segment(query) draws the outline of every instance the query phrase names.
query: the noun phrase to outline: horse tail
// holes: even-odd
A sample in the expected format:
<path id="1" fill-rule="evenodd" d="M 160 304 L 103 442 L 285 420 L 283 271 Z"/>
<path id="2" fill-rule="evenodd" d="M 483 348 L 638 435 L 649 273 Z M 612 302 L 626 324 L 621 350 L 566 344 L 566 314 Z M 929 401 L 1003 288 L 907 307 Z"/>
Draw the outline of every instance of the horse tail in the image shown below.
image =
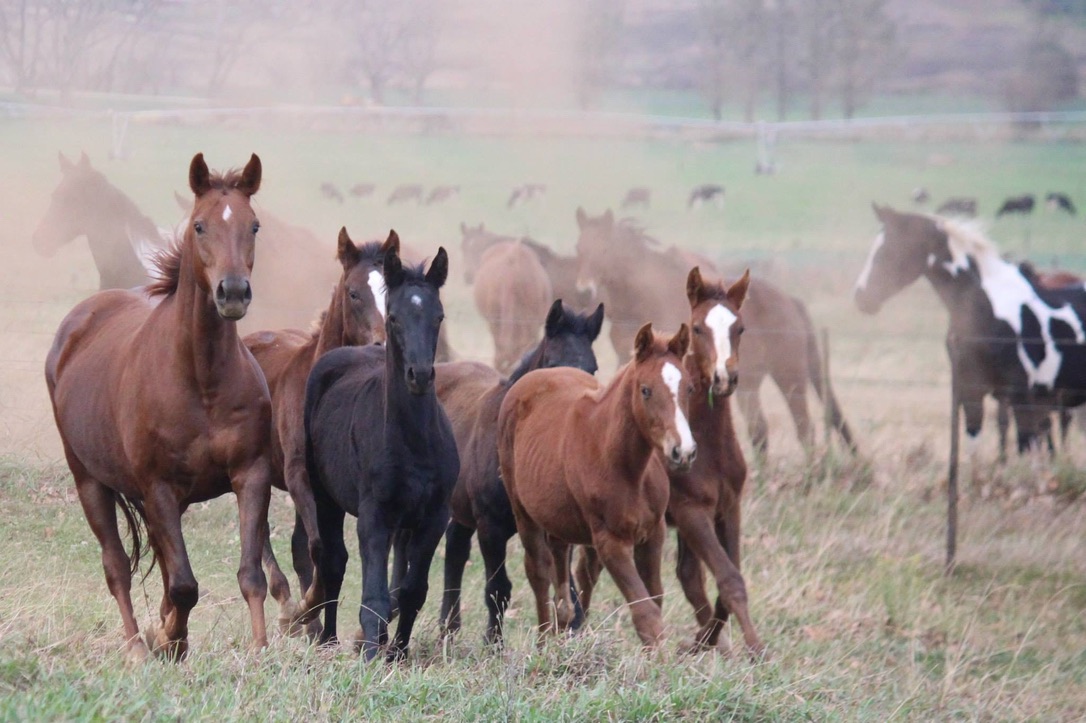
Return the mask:
<path id="1" fill-rule="evenodd" d="M 129 553 L 129 566 L 130 574 L 134 575 L 138 572 L 140 563 L 144 555 L 148 553 L 150 546 L 146 526 L 146 515 L 141 501 L 122 494 L 117 493 L 115 499 L 125 518 L 131 538 L 131 549 Z M 158 560 L 157 552 L 152 556 L 152 564 L 145 574 L 144 579 L 150 574 Z"/>
<path id="2" fill-rule="evenodd" d="M 801 318 L 806 337 L 808 373 L 816 393 L 828 412 L 830 424 L 840 435 L 851 452 L 855 454 L 857 450 L 850 428 L 842 413 L 829 379 L 824 373 L 821 352 L 814 326 L 804 303 L 800 300 L 793 297 L 792 300 Z"/>

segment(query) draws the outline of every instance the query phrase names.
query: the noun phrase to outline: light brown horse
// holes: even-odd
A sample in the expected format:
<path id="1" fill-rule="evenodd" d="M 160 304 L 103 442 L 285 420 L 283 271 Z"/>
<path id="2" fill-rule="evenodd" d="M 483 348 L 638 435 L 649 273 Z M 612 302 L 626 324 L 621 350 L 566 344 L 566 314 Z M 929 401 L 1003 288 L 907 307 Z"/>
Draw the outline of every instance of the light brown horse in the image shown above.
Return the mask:
<path id="1" fill-rule="evenodd" d="M 143 291 L 112 290 L 97 293 L 76 306 L 62 322 L 46 361 L 46 378 L 58 428 L 84 513 L 100 544 L 107 583 L 121 610 L 129 657 L 142 660 L 148 652 L 139 634 L 131 600 L 131 575 L 139 568 L 140 517 L 164 581 L 159 626 L 147 636 L 151 649 L 176 661 L 187 653 L 188 616 L 199 596 L 182 535 L 181 516 L 189 505 L 233 491 L 238 498 L 241 559 L 237 580 L 250 611 L 254 646 L 267 645 L 264 607 L 267 585 L 259 560 L 266 531 L 271 478 L 270 400 L 262 372 L 238 336 L 235 322 L 244 316 L 253 294 L 249 285 L 258 223 L 249 201 L 261 182 L 261 163 L 255 153 L 242 171 L 212 176 L 201 154 L 195 155 L 189 168 L 189 184 L 196 198 L 191 220 L 180 243 L 159 259 L 161 279 Z M 119 505 L 133 534 L 133 552 L 126 556 L 119 533 L 116 510 Z"/>
<path id="2" fill-rule="evenodd" d="M 699 627 L 695 640 L 695 649 L 715 647 L 729 613 L 736 614 L 751 656 L 759 656 L 764 648 L 749 617 L 745 582 L 740 572 L 741 497 L 748 470 L 732 424 L 730 397 L 738 382 L 739 341 L 745 325 L 740 311 L 750 283 L 749 271 L 731 286 L 705 283 L 697 266 L 689 272 L 686 288 L 691 310 L 692 347 L 684 362 L 694 387 L 690 402 L 690 425 L 699 453 L 688 471 L 669 471 L 670 491 L 667 512 L 668 523 L 676 527 L 679 539 L 677 573 L 685 595 L 693 606 Z M 577 568 L 578 594 L 587 613 L 599 569 L 598 560 L 591 550 L 585 547 Z M 706 595 L 702 565 L 707 565 L 717 584 L 718 596 L 714 609 Z"/>
<path id="3" fill-rule="evenodd" d="M 546 369 L 530 372 L 511 387 L 500 408 L 498 440 L 499 465 L 525 552 L 525 571 L 535 597 L 540 633 L 553 630 L 548 590 L 554 583 L 558 627 L 567 628 L 574 613 L 569 584 L 569 545 L 592 545 L 629 604 L 637 633 L 645 645 L 656 645 L 663 638 L 660 567 L 668 489 L 664 462 L 676 469 L 689 468 L 697 451 L 687 420 L 690 381 L 682 363 L 691 336 L 685 323 L 671 340 L 655 337 L 648 323 L 636 334 L 634 359 L 619 370 L 607 388 L 583 371 L 565 368 Z"/>
<path id="4" fill-rule="evenodd" d="M 253 333 L 243 339 L 265 374 L 272 400 L 272 445 L 274 468 L 273 485 L 290 493 L 296 509 L 296 522 L 292 542 L 293 563 L 301 584 L 302 606 L 293 603 L 289 585 L 276 560 L 269 544 L 264 547 L 264 562 L 268 573 L 271 593 L 279 605 L 279 624 L 285 630 L 292 633 L 316 615 L 318 606 L 324 602 L 324 589 L 318 568 L 322 547 L 318 532 L 314 498 L 305 465 L 305 443 L 303 417 L 306 381 L 313 366 L 324 353 L 339 347 L 385 342 L 385 294 L 382 266 L 385 253 L 399 247 L 399 237 L 392 231 L 384 243 L 372 242 L 356 247 L 344 227 L 339 232 L 337 258 L 342 268 L 342 274 L 316 330 L 302 335 L 296 330 Z"/>
<path id="5" fill-rule="evenodd" d="M 545 317 L 552 300 L 552 291 L 549 278 L 533 252 L 516 241 L 495 244 L 486 250 L 476 271 L 473 292 L 476 308 L 486 321 L 494 343 L 494 367 L 503 374 L 511 372 L 523 354 L 536 343 L 541 320 Z"/>
<path id="6" fill-rule="evenodd" d="M 822 362 L 814 329 L 804 304 L 764 280 L 753 279 L 744 311 L 746 332 L 737 399 L 755 449 L 763 454 L 767 448 L 768 427 L 758 392 L 766 376 L 772 379 L 784 396 L 801 443 L 809 447 L 813 442 L 813 431 L 807 403 L 807 387 L 811 384 L 828 409 L 832 423 L 850 450 L 855 448 L 850 430 L 840 411 L 831 386 L 823 384 Z M 689 305 L 680 293 L 689 268 L 689 255 L 673 247 L 659 251 L 654 240 L 629 221 L 616 222 L 611 210 L 598 217 L 588 217 L 580 207 L 576 215 L 580 231 L 577 247 L 580 262 L 579 283 L 594 292 L 607 306 L 612 344 L 621 362 L 628 358 L 637 324 L 644 318 L 655 318 L 664 328 L 674 328 L 689 319 Z"/>

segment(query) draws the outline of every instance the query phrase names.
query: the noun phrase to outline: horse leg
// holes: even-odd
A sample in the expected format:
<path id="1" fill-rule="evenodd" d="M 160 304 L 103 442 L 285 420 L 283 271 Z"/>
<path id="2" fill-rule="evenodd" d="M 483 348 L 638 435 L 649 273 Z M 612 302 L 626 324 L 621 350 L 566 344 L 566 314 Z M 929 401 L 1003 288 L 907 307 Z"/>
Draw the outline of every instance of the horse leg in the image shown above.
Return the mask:
<path id="1" fill-rule="evenodd" d="M 634 557 L 635 565 L 642 580 L 658 605 L 662 608 L 664 592 L 661 576 L 661 567 L 663 546 L 666 538 L 666 524 L 661 518 L 657 530 L 642 543 L 634 546 Z"/>
<path id="2" fill-rule="evenodd" d="M 676 573 L 685 596 L 693 608 L 695 616 L 699 629 L 705 628 L 713 617 L 712 606 L 706 594 L 703 566 L 698 558 L 689 547 L 680 531 L 677 535 L 677 550 Z M 701 646 L 701 641 L 697 641 L 696 647 Z"/>
<path id="3" fill-rule="evenodd" d="M 388 620 L 390 622 L 398 616 L 400 611 L 399 600 L 399 595 L 402 582 L 406 574 L 408 565 L 408 556 L 407 549 L 413 533 L 408 530 L 401 529 L 392 534 L 391 547 L 391 577 L 389 587 L 390 612 Z"/>
<path id="4" fill-rule="evenodd" d="M 362 653 L 366 661 L 373 660 L 380 647 L 387 643 L 389 622 L 391 615 L 391 605 L 388 576 L 388 561 L 393 532 L 384 518 L 384 510 L 372 503 L 360 508 L 357 523 L 357 532 L 362 562 L 362 601 L 359 614 Z"/>
<path id="5" fill-rule="evenodd" d="M 289 583 L 279 565 L 270 541 L 270 529 L 269 535 L 265 537 L 262 549 L 262 562 L 268 581 L 269 592 L 279 606 L 278 621 L 280 629 L 284 634 L 290 634 L 290 621 L 296 612 L 296 606 L 292 601 Z"/>
<path id="6" fill-rule="evenodd" d="M 148 532 L 163 574 L 164 596 L 160 612 L 162 616 L 161 624 L 150 634 L 152 650 L 159 655 L 175 661 L 181 660 L 187 653 L 188 616 L 198 600 L 198 587 L 189 562 L 181 528 L 181 509 L 171 488 L 163 481 L 153 480 L 144 499 Z M 257 545 L 255 562 L 259 571 L 259 545 Z"/>
<path id="7" fill-rule="evenodd" d="M 661 610 L 639 575 L 634 561 L 633 545 L 612 535 L 607 529 L 593 530 L 593 544 L 604 566 L 612 576 L 628 604 L 635 628 L 643 644 L 649 647 L 657 645 L 663 639 L 664 631 Z"/>
<path id="8" fill-rule="evenodd" d="M 545 532 L 514 503 L 513 507 L 524 552 L 525 573 L 535 598 L 538 624 L 538 643 L 542 644 L 545 634 L 552 632 L 551 606 L 548 596 L 550 585 L 554 578 L 554 562 L 550 548 L 547 542 Z"/>
<path id="9" fill-rule="evenodd" d="M 488 622 L 485 641 L 490 644 L 501 644 L 503 637 L 503 629 L 504 615 L 510 600 L 512 587 L 506 568 L 507 541 L 512 535 L 501 529 L 496 530 L 489 524 L 481 523 L 478 529 L 479 546 L 484 560 L 486 579 L 485 600 L 488 611 Z"/>
<path id="10" fill-rule="evenodd" d="M 402 578 L 399 594 L 400 618 L 397 626 L 395 639 L 388 655 L 389 661 L 405 658 L 408 654 L 410 638 L 419 612 L 424 604 L 428 593 L 428 577 L 434 554 L 447 527 L 450 516 L 447 506 L 443 505 L 432 517 L 426 527 L 414 531 L 407 542 L 405 552 L 406 571 Z"/>
<path id="11" fill-rule="evenodd" d="M 343 580 L 349 556 L 344 540 L 343 528 L 346 513 L 322 491 L 315 491 L 317 522 L 323 539 L 328 541 L 319 560 L 320 574 L 325 581 L 326 589 L 326 600 L 324 606 L 324 624 L 318 640 L 323 645 L 337 642 L 337 623 L 338 607 Z"/>
<path id="12" fill-rule="evenodd" d="M 125 552 L 119 532 L 116 510 L 116 493 L 88 476 L 80 463 L 72 464 L 73 458 L 69 454 L 69 464 L 75 475 L 77 493 L 86 518 L 102 549 L 102 562 L 108 588 L 118 604 L 123 622 L 126 644 L 126 655 L 132 662 L 141 662 L 146 659 L 149 650 L 140 638 L 131 598 L 131 570 L 129 558 Z"/>
<path id="13" fill-rule="evenodd" d="M 268 514 L 272 475 L 271 464 L 267 457 L 259 457 L 247 468 L 232 476 L 231 483 L 237 499 L 239 514 L 239 530 L 241 542 L 241 556 L 237 577 L 240 590 L 249 607 L 254 649 L 264 648 L 268 645 L 264 605 L 267 594 L 267 581 L 261 565 L 261 553 L 264 543 L 268 538 Z"/>
<path id="14" fill-rule="evenodd" d="M 797 437 L 805 451 L 809 452 L 813 444 L 813 432 L 809 412 L 807 396 L 807 386 L 805 378 L 799 377 L 792 380 L 790 384 L 782 380 L 774 379 L 785 399 L 796 430 Z"/>
<path id="15" fill-rule="evenodd" d="M 576 569 L 576 583 L 579 600 L 583 610 L 583 616 L 587 618 L 593 593 L 603 568 L 602 564 L 594 547 L 589 545 L 580 547 L 580 553 Z"/>
<path id="16" fill-rule="evenodd" d="M 292 539 L 292 554 L 294 568 L 299 578 L 301 602 L 290 618 L 291 629 L 307 624 L 309 633 L 317 633 L 315 626 L 308 623 L 316 619 L 319 608 L 324 603 L 326 595 L 325 585 L 319 562 L 323 553 L 322 536 L 318 522 L 314 492 L 305 465 L 304 454 L 287 454 L 284 463 L 284 481 L 295 506 L 295 524 Z M 299 445 L 300 450 L 304 450 L 304 445 Z"/>
<path id="17" fill-rule="evenodd" d="M 554 603 L 556 626 L 559 630 L 569 630 L 575 613 L 571 592 L 570 557 L 571 548 L 569 544 L 550 538 L 548 542 L 554 564 L 554 574 L 553 583 L 555 592 Z"/>
<path id="18" fill-rule="evenodd" d="M 757 457 L 763 459 L 767 456 L 768 442 L 768 423 L 761 406 L 759 393 L 760 379 L 750 384 L 749 390 L 739 390 L 735 395 L 738 405 L 746 423 L 753 448 Z M 746 378 L 741 377 L 740 386 Z"/>
<path id="19" fill-rule="evenodd" d="M 444 570 L 444 588 L 440 613 L 440 624 L 443 635 L 453 634 L 461 630 L 461 589 L 465 567 L 470 557 L 472 536 L 474 535 L 474 530 L 451 519 L 445 533 L 446 546 Z"/>

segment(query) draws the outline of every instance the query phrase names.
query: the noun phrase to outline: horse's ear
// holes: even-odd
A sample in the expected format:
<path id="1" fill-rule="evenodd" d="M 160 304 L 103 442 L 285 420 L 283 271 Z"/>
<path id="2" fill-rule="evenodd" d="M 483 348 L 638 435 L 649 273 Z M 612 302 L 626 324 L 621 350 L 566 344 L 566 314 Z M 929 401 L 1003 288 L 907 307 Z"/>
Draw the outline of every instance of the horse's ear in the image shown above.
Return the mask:
<path id="1" fill-rule="evenodd" d="M 688 351 L 690 339 L 690 333 L 688 325 L 684 323 L 680 326 L 679 331 L 668 341 L 667 350 L 682 359 Z"/>
<path id="2" fill-rule="evenodd" d="M 253 153 L 249 161 L 243 170 L 241 179 L 237 187 L 239 191 L 250 197 L 258 192 L 261 183 L 262 169 L 261 161 L 257 155 Z"/>
<path id="3" fill-rule="evenodd" d="M 563 308 L 561 299 L 556 299 L 552 304 L 548 312 L 545 323 L 545 336 L 551 338 L 557 335 L 559 331 L 561 322 L 563 318 Z"/>
<path id="4" fill-rule="evenodd" d="M 189 178 L 189 182 L 190 188 L 198 199 L 211 189 L 210 178 L 210 172 L 202 153 L 197 153 L 193 158 L 190 165 Z"/>
<path id="5" fill-rule="evenodd" d="M 686 293 L 691 306 L 692 307 L 696 306 L 701 300 L 701 294 L 704 284 L 700 271 L 700 267 L 696 266 L 689 271 L 686 286 Z"/>
<path id="6" fill-rule="evenodd" d="M 651 322 L 643 325 L 636 334 L 634 348 L 635 358 L 638 362 L 642 362 L 650 356 L 652 351 L 654 340 L 654 335 L 652 329 Z"/>
<path id="7" fill-rule="evenodd" d="M 58 157 L 61 173 L 67 173 L 74 168 L 74 164 L 65 156 L 63 152 L 58 152 Z"/>
<path id="8" fill-rule="evenodd" d="M 740 279 L 733 283 L 728 289 L 726 293 L 728 299 L 737 309 L 741 308 L 748 292 L 750 280 L 750 270 L 748 268 Z"/>
<path id="9" fill-rule="evenodd" d="M 78 165 L 82 168 L 90 168 L 91 166 L 90 160 L 85 151 L 81 151 L 81 156 Z"/>
<path id="10" fill-rule="evenodd" d="M 383 255 L 394 251 L 398 256 L 400 252 L 400 239 L 397 233 L 391 228 L 389 234 L 380 250 Z"/>
<path id="11" fill-rule="evenodd" d="M 614 222 L 614 215 L 612 210 L 608 209 L 604 214 L 602 218 L 604 224 L 608 227 L 612 226 Z"/>
<path id="12" fill-rule="evenodd" d="M 435 256 L 425 277 L 428 283 L 439 289 L 443 286 L 447 279 L 448 273 L 448 256 L 444 247 L 440 247 L 436 256 Z"/>
<path id="13" fill-rule="evenodd" d="M 359 250 L 350 237 L 345 227 L 341 227 L 338 237 L 337 248 L 337 259 L 341 264 L 345 271 L 349 271 L 358 263 L 360 256 Z"/>
<path id="14" fill-rule="evenodd" d="M 174 190 L 174 197 L 175 201 L 181 210 L 187 212 L 191 211 L 194 205 L 192 201 L 184 197 Z"/>
<path id="15" fill-rule="evenodd" d="M 881 222 L 886 223 L 893 212 L 888 206 L 879 206 L 876 202 L 872 202 L 872 207 L 875 214 Z"/>
<path id="16" fill-rule="evenodd" d="M 594 313 L 589 318 L 589 328 L 588 328 L 590 336 L 593 341 L 599 336 L 604 318 L 604 304 L 601 302 Z"/>
<path id="17" fill-rule="evenodd" d="M 391 252 L 384 255 L 383 264 L 383 274 L 385 281 L 386 288 L 391 289 L 397 287 L 402 283 L 404 274 L 403 267 L 398 251 L 394 249 Z"/>
<path id="18" fill-rule="evenodd" d="M 576 218 L 579 228 L 583 230 L 587 222 L 587 215 L 582 207 L 578 207 L 576 210 Z"/>

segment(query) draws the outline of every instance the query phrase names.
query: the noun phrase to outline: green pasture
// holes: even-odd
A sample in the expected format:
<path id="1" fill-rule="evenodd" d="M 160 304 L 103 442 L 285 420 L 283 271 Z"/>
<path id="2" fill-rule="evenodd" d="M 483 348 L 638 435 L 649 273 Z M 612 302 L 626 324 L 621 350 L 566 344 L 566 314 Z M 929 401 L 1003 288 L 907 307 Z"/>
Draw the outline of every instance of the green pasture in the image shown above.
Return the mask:
<path id="1" fill-rule="evenodd" d="M 277 127 L 269 121 L 218 126 L 133 124 L 128 130 L 125 159 L 111 160 L 108 122 L 4 121 L 0 133 L 0 487 L 0 719 L 143 719 L 756 720 L 1072 720 L 1086 716 L 1086 521 L 1083 435 L 1075 430 L 1060 458 L 1030 457 L 996 467 L 994 433 L 987 429 L 976 457 L 965 462 L 959 567 L 951 578 L 942 575 L 949 374 L 942 342 L 946 321 L 929 288 L 917 284 L 873 318 L 855 312 L 848 294 L 877 229 L 871 201 L 910 209 L 912 188 L 924 185 L 936 203 L 951 195 L 976 196 L 993 238 L 1013 256 L 1086 271 L 1086 221 L 1039 210 L 1031 218 L 991 219 L 1004 196 L 1062 190 L 1086 208 L 1086 145 L 1032 140 L 1005 142 L 778 141 L 776 176 L 756 176 L 754 140 L 698 145 L 679 141 L 382 134 Z M 172 193 L 186 194 L 189 159 L 202 150 L 212 168 L 243 165 L 252 151 L 264 160 L 264 182 L 257 200 L 267 212 L 316 231 L 331 266 L 335 234 L 344 224 L 356 239 L 377 238 L 395 227 L 405 242 L 429 255 L 442 243 L 454 253 L 451 280 L 444 294 L 452 346 L 464 357 L 488 360 L 490 344 L 457 264 L 461 222 L 534 237 L 570 254 L 574 248 L 578 205 L 593 215 L 614 207 L 632 185 L 652 188 L 652 208 L 631 211 L 661 243 L 699 251 L 730 267 L 749 264 L 809 303 L 815 323 L 830 334 L 833 381 L 862 448 L 859 461 L 822 448 L 804 455 L 775 392 L 765 391 L 772 431 L 769 459 L 751 467 L 744 510 L 744 566 L 755 624 L 772 651 L 768 661 L 748 663 L 737 630 L 730 651 L 691 657 L 676 653 L 693 634 L 692 616 L 672 575 L 666 575 L 668 642 L 656 653 L 641 652 L 616 589 L 605 575 L 587 634 L 534 646 L 533 614 L 518 544 L 510 545 L 514 598 L 503 652 L 483 647 L 482 565 L 477 553 L 467 571 L 463 634 L 446 643 L 436 635 L 442 554 L 435 559 L 430 591 L 407 663 L 394 667 L 361 664 L 350 651 L 319 651 L 276 633 L 267 652 L 248 652 L 248 621 L 235 579 L 238 551 L 236 508 L 230 497 L 199 505 L 186 516 L 186 534 L 202 597 L 192 616 L 191 659 L 178 666 L 153 663 L 133 671 L 122 663 L 119 615 L 103 581 L 99 555 L 61 461 L 40 366 L 59 319 L 98 282 L 84 243 L 78 241 L 48 260 L 29 252 L 29 238 L 59 178 L 57 151 L 76 158 L 81 151 L 160 226 L 181 218 Z M 384 199 L 400 183 L 460 184 L 460 198 L 440 206 L 386 205 Z M 359 594 L 357 543 L 348 539 L 352 555 L 340 621 L 348 634 L 354 630 Z M 337 203 L 320 196 L 320 183 L 376 183 L 375 198 Z M 139 622 L 146 626 L 157 610 L 161 578 L 153 571 L 134 592 Z M 289 561 L 289 509 L 282 494 L 273 494 L 274 544 L 281 561 Z M 724 208 L 685 209 L 691 186 L 711 182 L 727 187 Z M 505 204 L 513 185 L 547 183 L 546 199 L 509 210 Z M 604 339 L 596 345 L 605 376 L 613 369 L 613 354 Z"/>

